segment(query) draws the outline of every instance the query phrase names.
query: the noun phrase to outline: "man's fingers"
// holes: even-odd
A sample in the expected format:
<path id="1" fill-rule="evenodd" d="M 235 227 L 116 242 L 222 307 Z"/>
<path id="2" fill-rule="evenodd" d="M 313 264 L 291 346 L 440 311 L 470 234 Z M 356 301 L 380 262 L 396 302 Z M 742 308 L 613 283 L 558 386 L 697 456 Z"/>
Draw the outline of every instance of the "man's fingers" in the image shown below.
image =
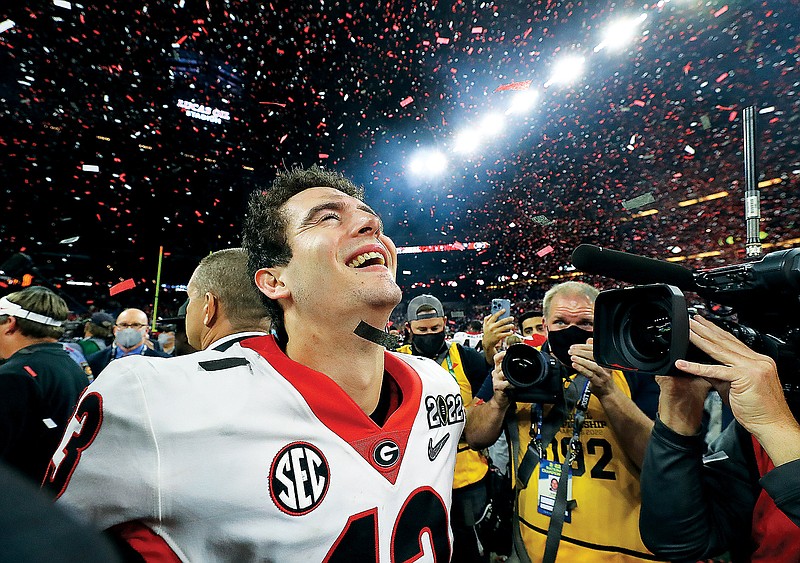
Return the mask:
<path id="1" fill-rule="evenodd" d="M 736 376 L 729 367 L 721 365 L 708 365 L 679 359 L 675 363 L 676 367 L 680 370 L 690 374 L 706 378 L 722 381 L 732 381 Z"/>
<path id="2" fill-rule="evenodd" d="M 570 355 L 572 355 L 588 359 L 589 360 L 594 361 L 593 346 L 589 344 L 577 344 L 579 345 L 574 345 L 569 348 Z"/>
<path id="3" fill-rule="evenodd" d="M 690 341 L 699 348 L 713 357 L 717 360 L 727 364 L 731 364 L 744 359 L 758 359 L 761 355 L 755 352 L 740 341 L 730 333 L 717 326 L 712 322 L 696 314 L 690 321 Z"/>

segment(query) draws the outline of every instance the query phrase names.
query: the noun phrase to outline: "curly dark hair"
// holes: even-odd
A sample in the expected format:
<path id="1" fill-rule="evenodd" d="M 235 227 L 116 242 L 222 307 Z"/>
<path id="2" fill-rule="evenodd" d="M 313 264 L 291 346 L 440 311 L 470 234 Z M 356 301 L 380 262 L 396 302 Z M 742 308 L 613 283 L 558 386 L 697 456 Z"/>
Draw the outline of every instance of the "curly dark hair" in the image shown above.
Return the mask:
<path id="1" fill-rule="evenodd" d="M 286 232 L 288 221 L 283 207 L 287 200 L 305 190 L 314 187 L 327 187 L 335 189 L 363 201 L 364 191 L 341 174 L 314 165 L 306 169 L 298 167 L 279 173 L 269 189 L 258 189 L 251 194 L 243 228 L 242 245 L 248 254 L 247 270 L 250 281 L 254 283 L 254 276 L 259 269 L 287 265 L 293 256 Z M 280 335 L 285 337 L 285 329 L 283 321 L 283 311 L 278 303 L 259 292 L 272 321 L 272 326 Z"/>

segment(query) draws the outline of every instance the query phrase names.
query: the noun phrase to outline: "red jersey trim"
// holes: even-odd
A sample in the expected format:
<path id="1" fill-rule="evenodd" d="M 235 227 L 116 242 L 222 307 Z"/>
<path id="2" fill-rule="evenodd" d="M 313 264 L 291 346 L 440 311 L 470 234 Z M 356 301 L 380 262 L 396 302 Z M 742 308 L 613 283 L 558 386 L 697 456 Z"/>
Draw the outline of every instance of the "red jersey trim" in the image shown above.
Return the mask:
<path id="1" fill-rule="evenodd" d="M 163 538 L 141 522 L 136 521 L 119 524 L 108 529 L 109 533 L 122 539 L 148 563 L 152 562 L 165 563 L 181 563 L 181 560 Z"/>
<path id="2" fill-rule="evenodd" d="M 384 354 L 385 372 L 396 382 L 401 394 L 401 403 L 388 417 L 383 426 L 378 426 L 353 400 L 341 387 L 326 375 L 292 360 L 281 350 L 272 336 L 249 338 L 241 342 L 241 346 L 255 351 L 271 364 L 302 396 L 317 418 L 326 426 L 354 448 L 368 463 L 393 483 L 396 481 L 411 430 L 421 404 L 422 384 L 418 374 L 406 363 L 388 352 Z M 373 459 L 372 452 L 378 442 L 390 437 L 400 448 L 400 460 L 389 468 L 381 468 Z"/>

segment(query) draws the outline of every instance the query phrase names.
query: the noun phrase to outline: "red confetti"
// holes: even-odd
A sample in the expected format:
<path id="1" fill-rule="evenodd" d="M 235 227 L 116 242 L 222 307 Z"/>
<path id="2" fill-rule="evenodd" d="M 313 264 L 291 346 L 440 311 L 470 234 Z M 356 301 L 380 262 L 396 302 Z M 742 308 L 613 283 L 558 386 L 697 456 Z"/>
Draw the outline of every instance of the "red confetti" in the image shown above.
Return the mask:
<path id="1" fill-rule="evenodd" d="M 529 89 L 532 82 L 531 80 L 526 80 L 502 85 L 497 87 L 493 92 L 506 91 L 521 91 Z"/>
<path id="2" fill-rule="evenodd" d="M 714 13 L 714 17 L 719 17 L 723 14 L 728 11 L 728 5 L 725 5 Z"/>
<path id="3" fill-rule="evenodd" d="M 554 248 L 550 245 L 548 245 L 536 252 L 538 257 L 542 257 L 554 251 Z"/>
<path id="4" fill-rule="evenodd" d="M 130 278 L 112 286 L 109 291 L 110 297 L 115 295 L 135 287 L 135 281 L 131 278 Z"/>
<path id="5" fill-rule="evenodd" d="M 400 102 L 400 106 L 402 107 L 406 107 L 407 106 L 413 102 L 413 97 L 409 96 L 408 96 Z"/>
<path id="6" fill-rule="evenodd" d="M 725 80 L 729 75 L 729 73 L 728 72 L 724 72 L 716 78 L 716 83 L 719 83 Z"/>

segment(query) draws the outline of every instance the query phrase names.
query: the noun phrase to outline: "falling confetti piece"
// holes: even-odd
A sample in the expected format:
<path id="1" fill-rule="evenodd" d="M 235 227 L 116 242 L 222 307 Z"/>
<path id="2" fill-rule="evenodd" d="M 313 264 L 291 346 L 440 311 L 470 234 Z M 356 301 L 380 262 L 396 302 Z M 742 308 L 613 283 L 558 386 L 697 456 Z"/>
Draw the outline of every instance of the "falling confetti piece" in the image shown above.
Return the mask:
<path id="1" fill-rule="evenodd" d="M 493 92 L 510 91 L 521 91 L 529 89 L 532 82 L 532 80 L 528 80 L 524 81 L 521 81 L 505 84 L 497 87 Z"/>
<path id="2" fill-rule="evenodd" d="M 132 289 L 136 286 L 135 282 L 131 277 L 110 287 L 109 292 L 110 296 L 113 296 L 125 291 Z"/>
<path id="3" fill-rule="evenodd" d="M 622 204 L 625 209 L 630 210 L 638 208 L 655 202 L 655 198 L 651 192 L 636 197 L 626 201 Z"/>
<path id="4" fill-rule="evenodd" d="M 553 252 L 554 248 L 550 245 L 548 245 L 536 252 L 536 255 L 541 258 L 542 257 Z"/>

